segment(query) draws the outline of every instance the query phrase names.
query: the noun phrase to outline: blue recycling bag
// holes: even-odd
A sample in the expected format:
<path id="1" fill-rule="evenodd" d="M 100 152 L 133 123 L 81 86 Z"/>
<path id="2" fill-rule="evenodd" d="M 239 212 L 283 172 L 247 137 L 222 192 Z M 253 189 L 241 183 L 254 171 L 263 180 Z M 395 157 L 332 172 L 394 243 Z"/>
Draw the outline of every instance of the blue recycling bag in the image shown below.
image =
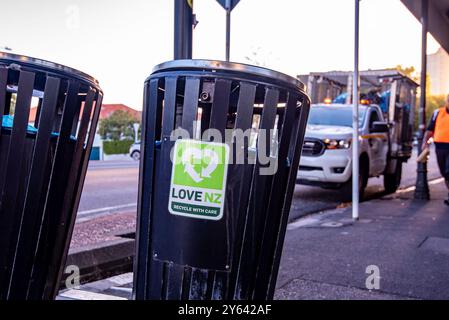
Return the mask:
<path id="1" fill-rule="evenodd" d="M 2 127 L 11 129 L 13 126 L 14 117 L 10 115 L 4 115 L 2 121 Z M 36 133 L 38 130 L 33 126 L 28 124 L 27 131 L 31 133 Z"/>

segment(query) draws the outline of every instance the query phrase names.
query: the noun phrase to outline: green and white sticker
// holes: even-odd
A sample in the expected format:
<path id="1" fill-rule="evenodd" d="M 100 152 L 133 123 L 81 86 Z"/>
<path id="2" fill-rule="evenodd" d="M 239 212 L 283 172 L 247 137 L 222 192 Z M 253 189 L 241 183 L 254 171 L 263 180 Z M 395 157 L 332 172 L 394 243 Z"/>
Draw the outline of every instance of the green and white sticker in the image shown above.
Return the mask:
<path id="1" fill-rule="evenodd" d="M 223 217 L 229 150 L 228 145 L 220 143 L 207 142 L 181 139 L 176 141 L 174 149 L 169 201 L 168 208 L 171 214 L 194 218 L 212 220 L 219 220 Z"/>

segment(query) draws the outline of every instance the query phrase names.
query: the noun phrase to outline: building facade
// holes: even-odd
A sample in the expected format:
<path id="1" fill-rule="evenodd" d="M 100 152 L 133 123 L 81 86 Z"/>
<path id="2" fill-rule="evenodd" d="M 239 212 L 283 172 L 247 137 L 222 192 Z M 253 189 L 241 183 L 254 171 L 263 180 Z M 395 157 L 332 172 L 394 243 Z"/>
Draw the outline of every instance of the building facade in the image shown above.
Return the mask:
<path id="1" fill-rule="evenodd" d="M 441 47 L 436 53 L 428 55 L 428 72 L 430 79 L 430 94 L 435 95 L 449 94 L 449 54 Z"/>

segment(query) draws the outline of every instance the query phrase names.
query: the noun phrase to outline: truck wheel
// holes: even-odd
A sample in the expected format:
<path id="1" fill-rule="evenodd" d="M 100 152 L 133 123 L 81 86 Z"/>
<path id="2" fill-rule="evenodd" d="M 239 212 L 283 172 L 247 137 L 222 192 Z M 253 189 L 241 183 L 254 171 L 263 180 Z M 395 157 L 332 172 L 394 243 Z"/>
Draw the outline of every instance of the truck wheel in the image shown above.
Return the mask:
<path id="1" fill-rule="evenodd" d="M 360 160 L 359 177 L 359 201 L 362 201 L 364 197 L 364 193 L 368 182 L 369 174 L 369 167 L 368 160 L 367 160 L 363 158 Z M 352 175 L 351 178 L 345 183 L 342 186 L 343 199 L 348 202 L 352 201 Z"/>
<path id="2" fill-rule="evenodd" d="M 396 192 L 400 185 L 402 174 L 402 163 L 401 161 L 397 161 L 395 172 L 390 174 L 385 174 L 384 177 L 384 187 L 386 192 L 388 193 L 392 193 Z"/>

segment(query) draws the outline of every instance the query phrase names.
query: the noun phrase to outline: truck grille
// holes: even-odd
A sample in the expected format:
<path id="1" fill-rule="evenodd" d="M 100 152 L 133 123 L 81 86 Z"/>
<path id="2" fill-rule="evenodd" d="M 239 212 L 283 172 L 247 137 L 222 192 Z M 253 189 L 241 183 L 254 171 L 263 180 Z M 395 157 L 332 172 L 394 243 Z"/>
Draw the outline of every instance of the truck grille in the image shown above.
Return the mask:
<path id="1" fill-rule="evenodd" d="M 325 145 L 324 144 L 321 140 L 317 139 L 309 138 L 305 138 L 303 147 L 302 151 L 302 155 L 307 156 L 319 156 L 323 154 L 325 149 Z"/>

